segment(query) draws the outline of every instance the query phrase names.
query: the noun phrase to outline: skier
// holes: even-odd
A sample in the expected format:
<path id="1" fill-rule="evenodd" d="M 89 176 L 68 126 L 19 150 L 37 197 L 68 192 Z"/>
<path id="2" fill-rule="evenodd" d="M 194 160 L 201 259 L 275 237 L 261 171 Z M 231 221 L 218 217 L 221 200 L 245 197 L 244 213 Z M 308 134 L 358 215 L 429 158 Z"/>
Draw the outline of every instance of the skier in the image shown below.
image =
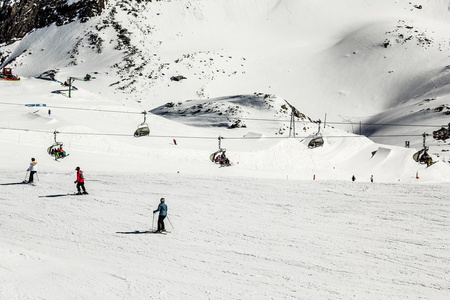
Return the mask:
<path id="1" fill-rule="evenodd" d="M 356 179 L 356 178 L 353 174 L 352 179 L 353 183 Z"/>
<path id="2" fill-rule="evenodd" d="M 175 145 L 177 145 L 176 139 L 173 139 L 174 146 Z"/>
<path id="3" fill-rule="evenodd" d="M 73 182 L 77 184 L 77 191 L 78 189 L 77 195 L 86 194 L 88 194 L 84 186 L 84 178 L 83 171 L 80 170 L 80 167 L 76 167 L 77 175 L 77 180 Z M 83 189 L 83 193 L 81 193 L 81 188 Z"/>
<path id="4" fill-rule="evenodd" d="M 370 178 L 371 182 L 373 182 L 373 176 L 372 174 Z"/>
<path id="5" fill-rule="evenodd" d="M 34 174 L 37 173 L 37 166 L 36 168 L 37 161 L 36 163 L 35 158 L 31 158 L 31 162 L 29 168 L 26 170 L 30 172 L 30 174 L 29 178 L 28 183 L 33 183 L 34 179 Z"/>
<path id="6" fill-rule="evenodd" d="M 165 232 L 166 230 L 165 231 L 164 219 L 166 218 L 167 214 L 167 205 L 165 204 L 165 200 L 166 199 L 162 198 L 160 199 L 160 203 L 157 209 L 153 211 L 154 215 L 156 212 L 159 212 L 158 223 L 158 228 L 156 232 Z"/>

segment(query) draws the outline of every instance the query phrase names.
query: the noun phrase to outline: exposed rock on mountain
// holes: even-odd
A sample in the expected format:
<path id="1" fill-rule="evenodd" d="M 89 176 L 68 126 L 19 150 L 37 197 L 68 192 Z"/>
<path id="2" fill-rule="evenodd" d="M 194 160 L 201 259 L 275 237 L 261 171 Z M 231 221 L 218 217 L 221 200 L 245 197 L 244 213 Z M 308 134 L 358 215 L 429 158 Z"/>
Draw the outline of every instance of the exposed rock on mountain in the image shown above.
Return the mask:
<path id="1" fill-rule="evenodd" d="M 45 1 L 39 0 L 4 0 L 0 2 L 0 43 L 4 43 L 9 44 L 23 37 L 34 29 L 42 28 L 54 23 L 59 26 L 66 24 L 78 19 L 82 22 L 86 22 L 91 17 L 99 15 L 105 7 L 105 0 L 82 0 L 78 1 L 56 0 Z"/>

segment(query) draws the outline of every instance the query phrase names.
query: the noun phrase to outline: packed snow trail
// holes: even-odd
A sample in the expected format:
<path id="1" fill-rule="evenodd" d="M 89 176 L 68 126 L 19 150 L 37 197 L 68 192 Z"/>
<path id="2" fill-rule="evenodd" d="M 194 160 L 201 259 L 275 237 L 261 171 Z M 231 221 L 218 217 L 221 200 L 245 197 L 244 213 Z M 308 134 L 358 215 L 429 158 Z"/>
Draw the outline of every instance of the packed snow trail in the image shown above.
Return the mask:
<path id="1" fill-rule="evenodd" d="M 167 174 L 91 173 L 85 184 L 92 194 L 86 196 L 42 197 L 66 193 L 75 190 L 72 173 L 41 174 L 38 186 L 7 184 L 22 176 L 20 172 L 4 172 L 0 184 L 0 281 L 0 299 L 80 299 L 124 299 L 249 299 L 300 299 L 447 299 L 450 294 L 450 253 L 448 184 L 432 185 L 362 183 L 357 182 L 276 180 Z M 167 221 L 168 235 L 140 234 L 151 229 L 152 211 L 158 206 L 160 197 L 165 197 L 174 230 Z"/>

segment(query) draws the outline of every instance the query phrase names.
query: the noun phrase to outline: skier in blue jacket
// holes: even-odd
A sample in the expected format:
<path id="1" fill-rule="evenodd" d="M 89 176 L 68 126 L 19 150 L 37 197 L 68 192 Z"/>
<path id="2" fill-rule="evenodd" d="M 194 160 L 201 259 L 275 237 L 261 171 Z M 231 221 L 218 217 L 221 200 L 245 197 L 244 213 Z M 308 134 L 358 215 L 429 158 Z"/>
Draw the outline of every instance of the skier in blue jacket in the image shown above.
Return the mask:
<path id="1" fill-rule="evenodd" d="M 163 232 L 167 230 L 165 230 L 164 219 L 166 218 L 167 214 L 167 205 L 165 204 L 165 200 L 166 199 L 162 198 L 160 199 L 160 203 L 157 209 L 158 210 L 154 210 L 153 213 L 159 212 L 158 225 L 157 233 L 158 232 Z"/>

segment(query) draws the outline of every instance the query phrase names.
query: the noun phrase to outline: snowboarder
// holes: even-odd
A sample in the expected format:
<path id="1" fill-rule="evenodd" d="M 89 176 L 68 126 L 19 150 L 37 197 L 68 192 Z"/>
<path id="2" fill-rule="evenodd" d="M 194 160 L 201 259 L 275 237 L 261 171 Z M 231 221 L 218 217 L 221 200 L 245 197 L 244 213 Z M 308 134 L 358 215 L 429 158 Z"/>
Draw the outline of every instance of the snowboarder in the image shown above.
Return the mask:
<path id="1" fill-rule="evenodd" d="M 26 170 L 30 172 L 28 183 L 33 183 L 34 179 L 34 174 L 37 173 L 37 166 L 36 168 L 37 161 L 36 163 L 35 158 L 31 158 L 31 162 L 29 168 Z"/>
<path id="2" fill-rule="evenodd" d="M 77 191 L 78 189 L 77 195 L 85 194 L 89 194 L 86 191 L 84 184 L 84 176 L 83 171 L 80 170 L 80 167 L 76 167 L 77 174 L 77 178 L 76 181 L 73 182 L 77 184 Z M 83 193 L 81 193 L 81 189 L 83 189 Z"/>
<path id="3" fill-rule="evenodd" d="M 160 203 L 157 209 L 153 211 L 154 215 L 156 212 L 159 212 L 158 223 L 158 228 L 156 232 L 165 232 L 166 230 L 165 231 L 164 219 L 166 218 L 167 214 L 167 206 L 165 203 L 165 198 L 161 198 L 160 201 Z"/>
<path id="4" fill-rule="evenodd" d="M 353 174 L 352 179 L 353 183 L 356 179 L 356 178 Z"/>

